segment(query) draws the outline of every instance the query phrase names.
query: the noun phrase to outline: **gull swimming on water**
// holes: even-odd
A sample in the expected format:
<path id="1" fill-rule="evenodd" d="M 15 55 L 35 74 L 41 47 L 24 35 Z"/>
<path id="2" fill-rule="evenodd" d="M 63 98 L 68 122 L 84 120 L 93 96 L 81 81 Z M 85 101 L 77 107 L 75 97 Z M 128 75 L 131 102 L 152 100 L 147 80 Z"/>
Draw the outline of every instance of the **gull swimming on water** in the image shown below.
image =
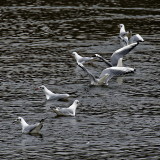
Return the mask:
<path id="1" fill-rule="evenodd" d="M 80 56 L 77 52 L 73 52 L 72 55 L 74 55 L 75 58 L 77 63 L 82 63 L 82 64 L 86 62 L 94 59 L 93 57 L 84 57 Z"/>
<path id="2" fill-rule="evenodd" d="M 120 24 L 118 25 L 120 29 L 119 37 L 121 37 L 121 38 L 125 36 L 127 33 L 125 29 L 125 28 L 124 24 Z"/>
<path id="3" fill-rule="evenodd" d="M 53 112 L 54 112 L 58 115 L 56 116 L 75 116 L 76 114 L 76 109 L 79 104 L 79 101 L 77 100 L 75 100 L 71 106 L 67 108 L 61 108 L 59 107 L 55 108 L 51 108 Z"/>
<path id="4" fill-rule="evenodd" d="M 112 62 L 110 62 L 106 60 L 104 60 L 104 58 L 97 54 L 94 55 L 97 57 L 98 57 L 104 61 L 109 67 L 116 66 L 117 66 L 119 59 L 122 58 L 137 46 L 139 43 L 137 42 L 138 43 L 133 43 L 129 45 L 123 47 L 115 51 L 111 56 L 110 61 Z"/>
<path id="5" fill-rule="evenodd" d="M 30 134 L 34 133 L 32 134 L 36 133 L 40 133 L 39 132 L 43 126 L 44 119 L 43 119 L 39 122 L 35 124 L 31 125 L 27 124 L 26 122 L 22 117 L 18 117 L 14 122 L 20 122 L 22 127 L 22 133 L 32 133 Z"/>
<path id="6" fill-rule="evenodd" d="M 88 74 L 92 85 L 100 85 L 104 84 L 108 85 L 108 81 L 113 77 L 123 75 L 127 73 L 130 73 L 136 71 L 132 68 L 128 67 L 110 67 L 103 70 L 99 77 L 99 79 L 97 79 L 82 65 L 84 64 L 78 63 L 79 68 L 80 67 Z"/>
<path id="7" fill-rule="evenodd" d="M 49 90 L 43 85 L 38 88 L 36 89 L 42 89 L 45 94 L 47 100 L 58 100 L 67 99 L 69 96 L 69 94 L 58 94 L 54 93 Z"/>

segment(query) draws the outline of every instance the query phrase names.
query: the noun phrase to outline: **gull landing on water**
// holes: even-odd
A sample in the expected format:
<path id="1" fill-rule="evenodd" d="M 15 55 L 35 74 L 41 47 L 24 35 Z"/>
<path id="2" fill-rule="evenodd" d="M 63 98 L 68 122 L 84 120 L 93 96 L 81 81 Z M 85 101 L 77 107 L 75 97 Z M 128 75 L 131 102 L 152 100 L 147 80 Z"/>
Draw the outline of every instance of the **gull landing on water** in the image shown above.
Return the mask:
<path id="1" fill-rule="evenodd" d="M 58 115 L 56 116 L 75 116 L 76 114 L 76 109 L 79 104 L 79 101 L 77 100 L 75 100 L 71 106 L 67 108 L 61 108 L 59 107 L 55 108 L 51 108 L 52 111 Z"/>
<path id="2" fill-rule="evenodd" d="M 80 56 L 77 52 L 73 52 L 72 54 L 75 58 L 77 63 L 82 63 L 82 64 L 86 62 L 94 59 L 93 57 L 84 57 Z"/>
<path id="3" fill-rule="evenodd" d="M 109 75 L 108 74 L 104 75 L 99 78 L 95 78 L 95 76 L 85 68 L 83 64 L 79 63 L 77 63 L 79 67 L 83 69 L 88 75 L 90 79 L 91 85 L 105 85 L 106 80 Z"/>
<path id="4" fill-rule="evenodd" d="M 103 70 L 100 76 L 101 77 L 102 77 L 107 74 L 108 76 L 106 80 L 106 85 L 108 85 L 108 81 L 113 77 L 120 76 L 128 73 L 132 73 L 136 70 L 135 69 L 128 67 L 109 67 L 111 68 L 107 68 Z"/>
<path id="5" fill-rule="evenodd" d="M 92 85 L 108 85 L 108 81 L 113 77 L 123 75 L 129 73 L 134 72 L 134 69 L 129 67 L 110 67 L 103 70 L 99 77 L 99 79 L 96 79 L 82 64 L 78 63 L 79 68 L 80 67 L 88 74 Z"/>
<path id="6" fill-rule="evenodd" d="M 28 133 L 33 134 L 31 133 L 35 134 L 39 133 L 42 127 L 43 127 L 43 123 L 45 119 L 43 119 L 38 123 L 31 125 L 27 124 L 25 120 L 21 117 L 19 117 L 13 122 L 20 122 L 22 127 L 22 133 L 26 133 L 27 134 Z"/>
<path id="7" fill-rule="evenodd" d="M 49 90 L 43 85 L 38 88 L 36 89 L 42 89 L 45 94 L 47 100 L 63 100 L 68 98 L 69 96 L 69 94 L 58 94 L 54 93 Z"/>

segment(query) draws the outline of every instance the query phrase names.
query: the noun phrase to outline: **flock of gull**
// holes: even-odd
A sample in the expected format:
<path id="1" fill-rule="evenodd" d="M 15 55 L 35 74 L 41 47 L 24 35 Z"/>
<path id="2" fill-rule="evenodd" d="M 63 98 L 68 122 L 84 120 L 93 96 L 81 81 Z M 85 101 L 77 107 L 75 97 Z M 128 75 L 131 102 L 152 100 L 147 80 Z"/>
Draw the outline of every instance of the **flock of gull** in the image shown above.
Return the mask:
<path id="1" fill-rule="evenodd" d="M 90 80 L 91 85 L 108 85 L 109 80 L 113 77 L 118 76 L 120 76 L 128 73 L 135 72 L 135 68 L 127 67 L 123 66 L 123 62 L 122 61 L 124 56 L 134 49 L 139 43 L 144 41 L 142 37 L 138 34 L 134 35 L 133 36 L 131 31 L 127 31 L 125 30 L 125 26 L 123 24 L 119 24 L 120 32 L 118 37 L 120 40 L 121 44 L 123 44 L 123 47 L 115 51 L 111 56 L 109 61 L 102 57 L 101 55 L 97 54 L 96 53 L 94 57 L 84 57 L 80 56 L 77 52 L 73 52 L 72 54 L 75 58 L 77 64 L 88 76 Z M 107 66 L 100 74 L 99 78 L 96 78 L 84 65 L 85 63 L 94 59 L 98 58 L 104 62 Z M 43 126 L 44 119 L 37 123 L 32 125 L 29 125 L 22 117 L 18 117 L 14 122 L 20 122 L 22 126 L 22 133 L 39 133 L 39 132 Z M 67 108 L 61 108 L 59 107 L 55 108 L 51 108 L 54 113 L 58 116 L 75 116 L 76 114 L 76 109 L 79 104 L 79 100 L 75 100 L 72 105 Z M 42 89 L 46 97 L 46 100 L 61 100 L 66 99 L 71 95 L 67 94 L 57 94 L 52 92 L 43 85 L 37 88 L 38 89 Z"/>

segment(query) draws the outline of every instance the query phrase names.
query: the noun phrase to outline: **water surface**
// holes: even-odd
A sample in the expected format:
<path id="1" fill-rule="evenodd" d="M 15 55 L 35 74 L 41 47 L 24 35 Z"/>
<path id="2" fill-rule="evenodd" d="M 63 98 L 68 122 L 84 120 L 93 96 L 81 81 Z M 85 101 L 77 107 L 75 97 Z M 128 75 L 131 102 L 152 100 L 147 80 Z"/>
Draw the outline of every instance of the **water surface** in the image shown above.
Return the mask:
<path id="1" fill-rule="evenodd" d="M 0 159 L 66 159 L 142 159 L 158 159 L 160 154 L 159 148 L 160 140 L 159 124 L 160 120 L 159 97 L 160 92 L 159 81 L 160 72 L 159 63 L 160 42 L 159 38 L 160 34 L 159 21 L 160 21 L 159 8 L 159 1 L 154 0 L 132 1 L 102 1 L 98 2 L 94 1 L 56 1 L 52 2 L 48 1 L 12 1 L 8 0 L 4 2 L 0 2 L 0 31 L 1 35 L 0 40 L 0 76 L 1 82 L 0 105 L 1 106 L 0 117 L 1 124 L 0 131 L 0 140 L 1 144 L 0 155 Z M 120 48 L 121 46 L 117 37 L 119 32 L 118 24 L 124 23 L 127 29 L 133 30 L 133 33 L 138 33 L 144 38 L 145 42 L 140 44 L 128 55 L 124 59 L 124 65 L 136 68 L 136 74 L 129 74 L 120 78 L 114 78 L 109 82 L 109 86 L 90 86 L 88 77 L 81 69 L 77 68 L 75 61 L 71 54 L 74 50 L 83 56 L 92 56 L 96 53 L 100 54 L 108 59 L 114 51 Z M 29 124 L 35 123 L 42 118 L 47 117 L 40 135 L 36 136 L 26 135 L 21 134 L 21 126 L 17 124 L 12 125 L 12 123 L 18 116 L 22 116 Z M 77 113 L 76 117 L 64 117 L 58 118 L 49 110 L 50 106 L 68 107 L 75 99 L 79 100 L 81 104 L 77 109 Z M 44 94 L 40 91 L 34 89 L 43 84 L 55 93 L 67 93 L 71 95 L 69 101 L 46 102 Z M 98 75 L 106 66 L 101 62 L 96 60 L 85 65 L 93 74 Z"/>

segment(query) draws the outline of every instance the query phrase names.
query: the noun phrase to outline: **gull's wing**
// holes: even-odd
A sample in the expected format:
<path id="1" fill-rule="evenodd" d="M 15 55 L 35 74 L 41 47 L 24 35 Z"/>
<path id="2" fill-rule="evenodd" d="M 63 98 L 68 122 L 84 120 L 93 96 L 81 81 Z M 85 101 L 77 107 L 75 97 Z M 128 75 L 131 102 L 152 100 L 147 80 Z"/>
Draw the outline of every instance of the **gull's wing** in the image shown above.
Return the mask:
<path id="1" fill-rule="evenodd" d="M 67 99 L 69 96 L 69 94 L 61 94 L 55 93 L 57 94 L 54 94 L 53 98 L 54 100 Z M 52 100 L 52 97 L 51 98 Z"/>
<path id="2" fill-rule="evenodd" d="M 83 57 L 77 62 L 82 63 L 84 63 L 88 61 L 93 60 L 93 57 Z"/>
<path id="3" fill-rule="evenodd" d="M 57 107 L 59 108 L 52 108 L 53 113 L 54 112 L 59 116 L 73 116 L 73 111 L 71 109 L 67 108 L 61 108 Z"/>
<path id="4" fill-rule="evenodd" d="M 104 69 L 101 74 L 100 77 L 102 77 L 107 74 L 109 75 L 107 78 L 106 84 L 107 82 L 108 84 L 108 82 L 111 78 L 115 76 L 119 76 L 127 73 L 134 72 L 134 69 L 129 67 L 109 67 L 111 68 Z"/>
<path id="5" fill-rule="evenodd" d="M 42 123 L 38 123 L 36 124 L 27 126 L 24 130 L 24 133 L 38 133 L 43 126 L 43 124 Z"/>
<path id="6" fill-rule="evenodd" d="M 104 62 L 110 67 L 112 67 L 112 64 L 104 58 L 98 54 L 95 54 L 95 56 L 102 60 Z"/>
<path id="7" fill-rule="evenodd" d="M 39 133 L 39 132 L 43 126 L 43 123 L 46 118 L 44 119 L 43 119 L 38 123 L 32 125 L 28 125 L 24 130 L 24 133 Z"/>
<path id="8" fill-rule="evenodd" d="M 93 74 L 88 71 L 84 66 L 83 64 L 79 63 L 77 63 L 79 67 L 83 69 L 89 76 L 91 83 L 94 82 L 92 83 L 96 82 L 97 82 L 97 81 Z"/>
<path id="9" fill-rule="evenodd" d="M 142 38 L 143 37 L 138 34 L 135 35 L 133 35 L 130 39 L 130 43 L 139 42 L 144 42 L 144 39 Z"/>
<path id="10" fill-rule="evenodd" d="M 60 111 L 62 113 L 65 115 L 73 115 L 73 111 L 71 109 L 67 108 L 61 108 Z"/>
<path id="11" fill-rule="evenodd" d="M 132 43 L 132 44 L 125 46 L 117 50 L 112 54 L 111 58 L 111 62 L 113 66 L 117 66 L 117 65 L 119 58 L 123 58 L 123 56 L 127 54 L 139 44 L 140 43 Z"/>

